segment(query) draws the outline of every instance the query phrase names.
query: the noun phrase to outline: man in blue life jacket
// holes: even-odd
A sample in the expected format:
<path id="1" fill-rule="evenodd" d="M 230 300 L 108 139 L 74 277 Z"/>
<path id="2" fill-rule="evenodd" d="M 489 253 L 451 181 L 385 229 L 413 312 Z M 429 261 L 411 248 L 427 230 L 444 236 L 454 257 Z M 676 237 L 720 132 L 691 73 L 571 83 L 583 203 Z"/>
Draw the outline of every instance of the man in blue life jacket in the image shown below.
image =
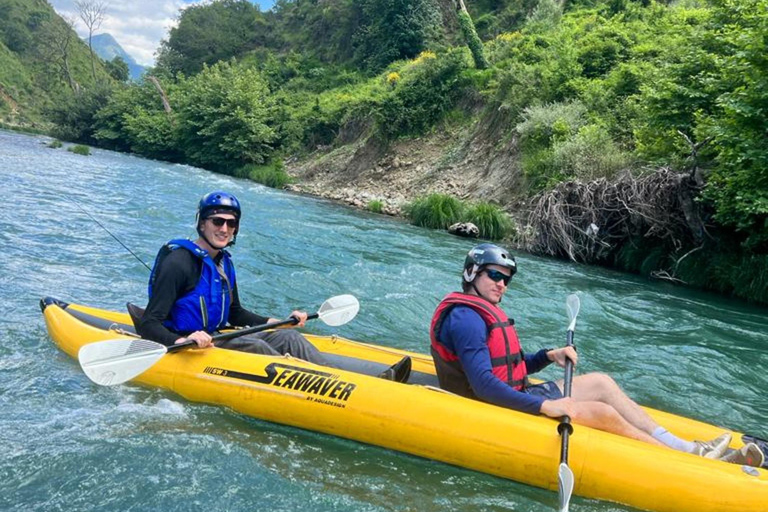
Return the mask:
<path id="1" fill-rule="evenodd" d="M 136 323 L 137 331 L 141 336 L 169 346 L 192 339 L 201 349 L 213 346 L 212 334 L 227 326 L 255 326 L 279 321 L 250 312 L 240 305 L 235 269 L 229 253 L 225 248 L 235 244 L 242 212 L 239 200 L 230 193 L 218 191 L 204 195 L 199 203 L 196 218 L 197 240 L 178 239 L 170 241 L 161 248 L 155 260 L 149 281 L 149 301 L 145 310 Z M 217 347 L 267 355 L 289 355 L 318 364 L 331 366 L 319 351 L 298 332 L 292 329 L 280 329 L 270 332 L 261 332 L 215 343 Z M 378 376 L 391 380 L 406 381 L 410 370 L 410 358 L 399 362 Z M 307 319 L 307 312 L 295 310 L 289 315 L 296 318 L 298 327 L 304 326 Z"/>
<path id="2" fill-rule="evenodd" d="M 732 434 L 726 433 L 709 442 L 683 440 L 660 426 L 641 408 L 623 392 L 610 376 L 599 373 L 590 373 L 573 377 L 571 398 L 563 397 L 563 380 L 531 385 L 526 376 L 541 370 L 553 362 L 564 368 L 567 357 L 576 365 L 579 357 L 573 347 L 543 349 L 531 354 L 523 354 L 513 323 L 499 306 L 510 280 L 517 270 L 516 261 L 506 250 L 494 244 L 484 243 L 471 249 L 465 259 L 461 293 L 455 292 L 446 296 L 436 308 L 430 327 L 431 349 L 441 387 L 453 393 L 532 414 L 541 414 L 555 419 L 568 415 L 574 423 L 602 430 L 656 445 L 660 445 L 710 458 L 759 467 L 763 462 L 763 454 L 757 445 L 749 443 L 738 450 L 728 449 Z"/>

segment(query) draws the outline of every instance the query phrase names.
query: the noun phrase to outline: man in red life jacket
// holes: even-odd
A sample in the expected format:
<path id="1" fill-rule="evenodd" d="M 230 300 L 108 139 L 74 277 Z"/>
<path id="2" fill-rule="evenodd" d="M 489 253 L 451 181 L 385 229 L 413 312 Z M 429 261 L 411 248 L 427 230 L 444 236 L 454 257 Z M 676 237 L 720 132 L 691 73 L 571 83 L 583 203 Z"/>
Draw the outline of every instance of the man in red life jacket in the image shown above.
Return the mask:
<path id="1" fill-rule="evenodd" d="M 523 354 L 513 322 L 499 306 L 510 280 L 517 270 L 515 259 L 503 248 L 485 242 L 471 249 L 465 260 L 462 284 L 463 291 L 449 294 L 438 305 L 431 323 L 431 349 L 441 387 L 454 393 L 532 414 L 541 414 L 554 418 L 569 416 L 574 423 L 610 432 L 656 445 L 660 445 L 710 458 L 722 458 L 730 462 L 760 466 L 764 460 L 758 446 L 749 444 L 737 451 L 727 449 L 732 435 L 727 432 L 710 442 L 688 441 L 678 438 L 659 425 L 620 389 L 611 377 L 598 372 L 573 377 L 571 398 L 563 397 L 563 380 L 532 385 L 528 382 L 527 375 L 541 370 L 553 362 L 564 368 L 567 357 L 576 365 L 579 357 L 573 347 L 540 350 L 532 355 Z"/>

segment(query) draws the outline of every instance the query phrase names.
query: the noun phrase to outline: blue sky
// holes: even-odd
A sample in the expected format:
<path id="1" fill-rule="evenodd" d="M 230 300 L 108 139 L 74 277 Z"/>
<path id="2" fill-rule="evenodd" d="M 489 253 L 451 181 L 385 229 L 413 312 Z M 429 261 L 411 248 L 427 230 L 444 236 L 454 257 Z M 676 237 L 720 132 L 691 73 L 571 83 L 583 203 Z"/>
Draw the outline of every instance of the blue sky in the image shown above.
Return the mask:
<path id="1" fill-rule="evenodd" d="M 211 0 L 102 0 L 106 5 L 106 13 L 103 23 L 96 33 L 110 33 L 123 48 L 130 55 L 141 65 L 154 65 L 154 54 L 161 40 L 167 37 L 168 30 L 175 25 L 180 10 L 190 5 L 209 2 Z M 86 26 L 78 19 L 73 0 L 48 0 L 54 9 L 61 15 L 72 19 L 76 30 L 81 37 L 87 35 Z M 258 4 L 262 10 L 268 10 L 274 4 L 274 0 L 250 0 L 253 4 Z"/>

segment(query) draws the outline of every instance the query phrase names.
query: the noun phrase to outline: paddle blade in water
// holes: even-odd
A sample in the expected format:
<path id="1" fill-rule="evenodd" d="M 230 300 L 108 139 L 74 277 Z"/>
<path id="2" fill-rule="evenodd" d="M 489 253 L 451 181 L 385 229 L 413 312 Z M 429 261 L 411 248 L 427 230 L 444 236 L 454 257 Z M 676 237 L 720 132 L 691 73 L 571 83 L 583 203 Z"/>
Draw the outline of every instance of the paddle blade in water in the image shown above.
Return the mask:
<path id="1" fill-rule="evenodd" d="M 168 351 L 164 345 L 152 341 L 141 339 L 115 339 L 111 340 L 93 343 L 83 346 L 78 353 L 78 359 L 83 370 L 90 380 L 98 384 L 106 386 L 121 384 L 139 375 L 148 369 Z"/>
<path id="2" fill-rule="evenodd" d="M 347 294 L 331 297 L 323 303 L 318 311 L 318 317 L 326 324 L 332 326 L 339 326 L 345 324 L 353 319 L 359 311 L 359 301 L 352 295 Z"/>

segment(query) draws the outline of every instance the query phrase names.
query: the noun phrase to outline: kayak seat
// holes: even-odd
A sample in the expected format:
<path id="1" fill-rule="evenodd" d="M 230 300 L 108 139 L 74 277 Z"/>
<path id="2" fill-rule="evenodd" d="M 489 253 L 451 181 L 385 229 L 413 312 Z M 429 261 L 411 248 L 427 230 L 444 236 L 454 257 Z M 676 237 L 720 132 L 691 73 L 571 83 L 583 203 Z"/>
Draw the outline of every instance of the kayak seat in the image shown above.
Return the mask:
<path id="1" fill-rule="evenodd" d="M 145 310 L 142 308 L 132 303 L 128 302 L 126 305 L 129 315 L 130 316 L 134 326 L 134 328 L 138 330 L 138 325 L 140 321 L 143 316 Z"/>

